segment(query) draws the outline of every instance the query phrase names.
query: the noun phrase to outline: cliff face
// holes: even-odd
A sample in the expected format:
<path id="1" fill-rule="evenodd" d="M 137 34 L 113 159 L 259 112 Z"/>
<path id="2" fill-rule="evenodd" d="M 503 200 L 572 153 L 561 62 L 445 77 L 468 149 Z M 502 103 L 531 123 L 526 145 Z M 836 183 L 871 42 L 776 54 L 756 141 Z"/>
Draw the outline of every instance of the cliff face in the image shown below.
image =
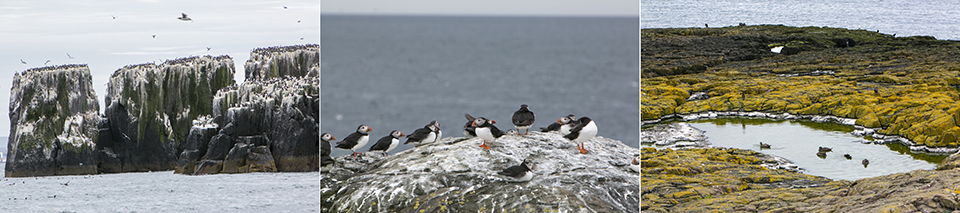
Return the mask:
<path id="1" fill-rule="evenodd" d="M 115 71 L 108 84 L 108 93 L 105 99 L 107 107 L 105 112 L 106 121 L 101 124 L 101 135 L 107 136 L 97 141 L 102 172 L 156 171 L 173 169 L 177 161 L 177 157 L 183 148 L 178 144 L 185 140 L 191 129 L 193 120 L 203 115 L 209 115 L 212 109 L 213 94 L 219 89 L 233 84 L 234 64 L 230 56 L 205 56 L 169 60 L 160 65 L 146 64 L 127 66 Z"/>
<path id="2" fill-rule="evenodd" d="M 245 79 L 250 80 L 254 79 L 259 80 L 286 76 L 295 77 L 319 77 L 319 45 L 315 44 L 310 44 L 306 45 L 301 45 L 277 47 L 259 48 L 252 51 L 249 58 L 245 63 Z"/>
<path id="3" fill-rule="evenodd" d="M 277 47 L 255 50 L 251 55 L 252 60 L 262 60 L 274 65 L 261 67 L 256 66 L 261 62 L 247 62 L 247 79 L 243 84 L 225 88 L 217 92 L 213 99 L 211 118 L 197 119 L 179 158 L 175 173 L 192 174 L 254 172 L 273 172 L 318 171 L 319 164 L 319 78 L 310 73 L 317 73 L 318 57 L 317 45 L 302 46 Z"/>
<path id="4" fill-rule="evenodd" d="M 640 150 L 628 146 L 619 141 L 598 137 L 584 143 L 590 152 L 586 154 L 580 154 L 573 143 L 554 133 L 530 132 L 529 136 L 507 135 L 497 139 L 490 150 L 479 148 L 480 138 L 461 138 L 449 137 L 383 158 L 375 154 L 366 154 L 357 158 L 348 155 L 334 158 L 336 162 L 321 174 L 321 195 L 323 211 L 346 212 L 475 212 L 481 211 L 564 212 L 635 212 L 639 208 L 640 190 L 638 174 L 628 168 L 630 161 Z M 515 182 L 497 173 L 511 166 L 518 165 L 525 159 L 534 163 L 533 179 L 526 182 Z"/>
<path id="5" fill-rule="evenodd" d="M 97 172 L 95 153 L 96 145 L 94 141 L 98 138 L 97 127 L 100 120 L 98 116 L 99 108 L 96 94 L 92 87 L 92 79 L 89 69 L 86 65 L 65 65 L 53 67 L 46 67 L 31 69 L 15 74 L 11 90 L 10 109 L 11 130 L 9 138 L 5 177 L 16 177 L 54 175 L 91 174 Z"/>

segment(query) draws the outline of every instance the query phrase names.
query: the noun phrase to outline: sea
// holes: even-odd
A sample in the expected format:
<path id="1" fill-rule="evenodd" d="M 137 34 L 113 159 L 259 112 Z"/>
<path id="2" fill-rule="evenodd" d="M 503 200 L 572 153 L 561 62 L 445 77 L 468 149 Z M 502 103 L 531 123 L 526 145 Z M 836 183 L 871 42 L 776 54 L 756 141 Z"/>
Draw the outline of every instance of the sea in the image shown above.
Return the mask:
<path id="1" fill-rule="evenodd" d="M 780 0 L 727 0 L 713 1 L 691 0 L 641 0 L 641 28 L 671 28 L 736 26 L 740 23 L 751 25 L 767 24 L 793 26 L 808 26 L 871 30 L 900 37 L 907 36 L 932 36 L 942 40 L 960 40 L 960 22 L 955 21 L 960 19 L 960 1 L 936 0 L 919 2 L 910 0 L 808 0 L 802 1 Z"/>
<path id="2" fill-rule="evenodd" d="M 500 130 L 513 129 L 512 114 L 526 103 L 536 116 L 533 132 L 569 114 L 593 119 L 598 127 L 598 136 L 619 140 L 632 147 L 639 147 L 639 19 L 635 17 L 518 17 L 456 16 L 389 16 L 321 15 L 321 132 L 331 133 L 338 141 L 346 137 L 363 124 L 371 127 L 369 143 L 357 151 L 365 152 L 379 139 L 396 130 L 409 134 L 435 120 L 439 122 L 443 137 L 463 137 L 463 126 L 467 121 L 464 114 L 492 119 Z M 349 155 L 351 151 L 334 148 L 332 156 Z M 412 144 L 398 146 L 391 154 L 412 148 Z"/>

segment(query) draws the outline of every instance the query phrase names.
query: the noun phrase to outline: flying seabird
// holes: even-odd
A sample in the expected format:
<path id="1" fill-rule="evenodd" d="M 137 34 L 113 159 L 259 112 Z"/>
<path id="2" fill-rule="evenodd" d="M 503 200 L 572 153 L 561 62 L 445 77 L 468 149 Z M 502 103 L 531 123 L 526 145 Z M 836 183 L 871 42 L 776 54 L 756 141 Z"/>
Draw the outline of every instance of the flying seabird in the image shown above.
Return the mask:
<path id="1" fill-rule="evenodd" d="M 26 62 L 21 59 L 20 60 L 22 64 L 28 64 Z"/>
<path id="2" fill-rule="evenodd" d="M 155 38 L 156 37 L 155 33 L 153 36 L 152 34 L 152 38 Z"/>
<path id="3" fill-rule="evenodd" d="M 288 9 L 288 7 L 287 6 L 283 6 L 284 9 Z"/>
<path id="4" fill-rule="evenodd" d="M 74 57 L 73 57 L 68 53 L 65 54 L 70 58 L 68 59 L 74 59 Z"/>
<path id="5" fill-rule="evenodd" d="M 111 15 L 112 19 L 116 19 L 117 17 L 118 16 Z"/>
<path id="6" fill-rule="evenodd" d="M 48 65 L 46 64 L 52 61 L 50 60 L 45 60 L 47 61 L 43 64 L 46 65 Z"/>
<path id="7" fill-rule="evenodd" d="M 209 47 L 207 47 L 207 51 L 210 51 L 212 49 Z"/>
<path id="8" fill-rule="evenodd" d="M 192 19 L 188 17 L 188 15 L 184 13 L 182 13 L 182 17 L 178 17 L 177 19 L 184 21 L 191 21 L 192 23 Z"/>

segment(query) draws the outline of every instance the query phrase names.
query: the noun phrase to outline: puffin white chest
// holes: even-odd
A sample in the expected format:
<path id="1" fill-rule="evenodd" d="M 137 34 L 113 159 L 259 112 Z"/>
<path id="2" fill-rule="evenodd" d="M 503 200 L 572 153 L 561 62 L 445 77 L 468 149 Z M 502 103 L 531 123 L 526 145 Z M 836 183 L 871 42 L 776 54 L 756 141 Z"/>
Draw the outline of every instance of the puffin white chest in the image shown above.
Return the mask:
<path id="1" fill-rule="evenodd" d="M 391 142 L 389 146 L 384 152 L 388 152 L 391 151 L 397 147 L 399 143 L 399 139 L 398 138 L 394 138 L 390 140 L 392 141 Z"/>
<path id="2" fill-rule="evenodd" d="M 597 127 L 593 121 L 590 121 L 588 124 L 581 129 L 578 136 L 576 140 L 578 142 L 582 142 L 587 141 L 595 137 L 598 131 Z"/>
<path id="3" fill-rule="evenodd" d="M 531 171 L 527 171 L 523 176 L 517 179 L 517 181 L 528 181 L 532 179 L 533 177 L 533 172 Z"/>
<path id="4" fill-rule="evenodd" d="M 482 138 L 485 141 L 493 141 L 495 138 L 492 133 L 490 128 L 486 127 L 481 127 L 483 128 L 476 128 L 475 131 L 478 137 Z"/>
<path id="5" fill-rule="evenodd" d="M 359 149 L 367 144 L 369 139 L 369 135 L 364 135 L 360 137 L 357 142 L 357 145 L 352 148 L 351 150 L 355 151 Z"/>

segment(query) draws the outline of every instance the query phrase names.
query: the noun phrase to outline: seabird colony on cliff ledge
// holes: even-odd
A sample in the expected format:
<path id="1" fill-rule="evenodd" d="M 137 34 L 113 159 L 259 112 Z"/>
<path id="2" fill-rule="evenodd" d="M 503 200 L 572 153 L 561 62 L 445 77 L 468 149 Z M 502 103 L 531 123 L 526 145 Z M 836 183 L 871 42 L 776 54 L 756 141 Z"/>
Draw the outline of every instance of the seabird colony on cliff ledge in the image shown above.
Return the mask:
<path id="1" fill-rule="evenodd" d="M 576 144 L 580 153 L 584 155 L 588 153 L 583 143 L 593 139 L 598 131 L 596 123 L 588 117 L 582 117 L 578 118 L 571 114 L 560 118 L 546 127 L 540 127 L 541 131 L 563 135 L 564 138 Z M 463 127 L 463 132 L 466 137 L 471 138 L 477 137 L 482 139 L 479 147 L 488 150 L 493 148 L 493 144 L 500 136 L 507 135 L 494 125 L 496 121 L 482 117 L 475 117 L 465 113 L 466 123 Z M 418 146 L 433 143 L 440 140 L 442 136 L 438 121 L 434 120 L 406 136 L 407 140 L 404 144 L 414 143 Z M 366 144 L 369 139 L 368 133 L 372 130 L 369 126 L 360 125 L 356 132 L 352 132 L 343 141 L 337 142 L 337 148 L 353 151 L 352 157 L 362 157 L 364 153 L 355 152 Z M 527 134 L 528 129 L 532 127 L 536 117 L 527 104 L 523 104 L 513 115 L 513 125 L 518 129 L 511 129 L 507 131 L 514 135 L 519 134 L 521 130 L 525 130 L 523 134 Z M 534 163 L 525 160 L 522 164 L 510 167 L 498 173 L 516 181 L 526 181 L 531 180 Z M 395 148 L 399 142 L 399 138 L 405 135 L 398 130 L 393 130 L 389 135 L 382 137 L 368 151 L 384 155 Z M 334 137 L 327 133 L 323 133 L 323 143 L 331 143 Z M 329 159 L 330 151 L 321 152 L 321 158 Z M 327 160 L 322 163 L 323 167 L 334 163 L 334 160 Z M 630 159 L 632 165 L 640 166 L 637 159 Z M 322 144 L 320 147 L 330 147 L 329 144 Z"/>

